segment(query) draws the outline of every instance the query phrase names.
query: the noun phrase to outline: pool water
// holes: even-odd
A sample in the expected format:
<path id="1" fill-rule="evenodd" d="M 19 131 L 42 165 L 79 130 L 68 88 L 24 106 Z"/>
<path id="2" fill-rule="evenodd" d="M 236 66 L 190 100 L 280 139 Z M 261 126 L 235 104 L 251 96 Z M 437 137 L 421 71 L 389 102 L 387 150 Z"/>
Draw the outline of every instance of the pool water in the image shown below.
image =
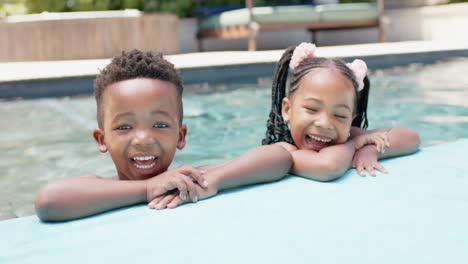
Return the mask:
<path id="1" fill-rule="evenodd" d="M 101 175 L 116 175 L 110 156 L 98 152 L 91 133 L 96 124 L 95 113 L 95 103 L 93 97 L 74 97 L 0 102 L 0 112 L 3 120 L 0 125 L 0 220 L 34 214 L 33 200 L 36 191 L 47 182 L 54 179 L 90 173 Z M 369 112 L 370 128 L 397 126 L 403 126 L 417 130 L 421 134 L 422 146 L 426 146 L 468 137 L 468 58 L 460 58 L 428 65 L 414 65 L 386 70 L 378 70 L 371 72 L 370 77 L 372 84 L 369 103 Z M 252 147 L 260 144 L 265 132 L 265 125 L 270 108 L 271 80 L 262 80 L 262 83 L 247 85 L 224 85 L 215 89 L 224 91 L 210 94 L 185 93 L 184 98 L 185 115 L 184 120 L 188 127 L 187 145 L 185 149 L 177 152 L 174 166 L 186 163 L 197 165 L 215 163 L 237 156 Z"/>

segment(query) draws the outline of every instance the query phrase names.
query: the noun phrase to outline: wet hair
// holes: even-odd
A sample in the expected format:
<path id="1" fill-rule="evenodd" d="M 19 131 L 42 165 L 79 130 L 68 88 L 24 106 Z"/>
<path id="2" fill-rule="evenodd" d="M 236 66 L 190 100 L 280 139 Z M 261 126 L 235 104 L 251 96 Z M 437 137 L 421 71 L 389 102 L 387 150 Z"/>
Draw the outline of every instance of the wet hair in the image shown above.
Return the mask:
<path id="1" fill-rule="evenodd" d="M 100 129 L 103 124 L 102 101 L 102 95 L 104 91 L 108 86 L 117 82 L 139 78 L 147 78 L 167 81 L 173 84 L 177 90 L 179 109 L 179 124 L 182 124 L 183 112 L 182 97 L 183 89 L 182 78 L 175 68 L 173 64 L 164 59 L 162 53 L 145 52 L 135 49 L 128 52 L 123 51 L 120 56 L 114 57 L 110 63 L 98 74 L 94 82 L 94 94 L 97 106 L 97 118 Z"/>
<path id="2" fill-rule="evenodd" d="M 352 122 L 352 126 L 360 127 L 366 129 L 368 125 L 367 114 L 367 106 L 370 84 L 367 76 L 364 80 L 364 88 L 359 92 L 357 91 L 358 83 L 354 74 L 351 69 L 347 66 L 345 62 L 339 59 L 333 59 L 318 57 L 309 58 L 301 62 L 291 74 L 288 92 L 286 94 L 286 89 L 289 69 L 289 65 L 295 46 L 287 48 L 276 66 L 272 89 L 272 106 L 267 123 L 266 137 L 262 140 L 262 144 L 265 145 L 283 141 L 295 145 L 289 129 L 282 116 L 282 101 L 284 97 L 291 96 L 299 86 L 300 79 L 312 70 L 320 68 L 334 68 L 340 71 L 353 85 L 355 93 L 355 107 L 354 111 L 355 117 Z"/>

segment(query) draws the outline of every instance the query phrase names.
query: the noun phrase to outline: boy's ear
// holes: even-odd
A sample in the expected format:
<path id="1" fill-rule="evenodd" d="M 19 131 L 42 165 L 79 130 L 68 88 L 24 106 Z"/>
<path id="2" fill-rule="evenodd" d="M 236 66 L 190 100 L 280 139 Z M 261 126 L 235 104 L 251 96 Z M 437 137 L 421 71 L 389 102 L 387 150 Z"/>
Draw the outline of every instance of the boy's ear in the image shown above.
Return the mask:
<path id="1" fill-rule="evenodd" d="M 102 153 L 106 153 L 107 151 L 107 147 L 105 144 L 104 138 L 104 134 L 102 130 L 98 128 L 95 128 L 93 132 L 93 136 L 98 145 L 98 150 Z"/>
<path id="2" fill-rule="evenodd" d="M 184 148 L 186 144 L 186 139 L 187 130 L 187 126 L 183 124 L 179 130 L 179 137 L 177 147 L 180 150 Z"/>
<path id="3" fill-rule="evenodd" d="M 289 121 L 290 117 L 290 112 L 291 108 L 290 105 L 290 101 L 289 99 L 285 97 L 282 101 L 282 114 L 281 112 L 284 121 L 286 122 Z"/>

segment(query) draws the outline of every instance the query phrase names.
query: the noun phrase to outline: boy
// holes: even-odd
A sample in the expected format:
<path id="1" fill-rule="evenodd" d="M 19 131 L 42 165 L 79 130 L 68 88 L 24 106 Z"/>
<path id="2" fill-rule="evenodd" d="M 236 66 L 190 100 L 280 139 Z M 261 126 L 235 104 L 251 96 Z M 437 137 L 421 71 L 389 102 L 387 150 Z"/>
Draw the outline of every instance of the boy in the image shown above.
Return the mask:
<path id="1" fill-rule="evenodd" d="M 163 58 L 161 54 L 133 50 L 115 58 L 97 75 L 94 86 L 94 92 L 97 104 L 97 118 L 99 127 L 93 131 L 93 136 L 98 145 L 98 150 L 103 153 L 109 152 L 117 171 L 117 177 L 105 178 L 94 175 L 87 175 L 53 181 L 41 189 L 36 195 L 35 204 L 38 217 L 44 221 L 61 221 L 79 218 L 122 207 L 149 201 L 149 206 L 154 209 L 173 208 L 182 202 L 193 201 L 210 197 L 221 190 L 253 183 L 272 181 L 282 178 L 291 167 L 291 157 L 288 151 L 279 146 L 264 146 L 252 149 L 239 157 L 219 165 L 206 166 L 202 169 L 187 165 L 168 170 L 176 150 L 184 148 L 187 128 L 182 122 L 183 110 L 181 95 L 183 91 L 182 81 L 174 66 Z"/>

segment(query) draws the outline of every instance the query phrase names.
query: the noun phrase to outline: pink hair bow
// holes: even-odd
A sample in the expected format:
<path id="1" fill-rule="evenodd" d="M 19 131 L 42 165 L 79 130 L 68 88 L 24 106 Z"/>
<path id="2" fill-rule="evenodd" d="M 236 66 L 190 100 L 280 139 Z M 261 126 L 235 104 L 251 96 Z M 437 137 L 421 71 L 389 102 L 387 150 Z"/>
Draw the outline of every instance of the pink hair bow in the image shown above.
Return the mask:
<path id="1" fill-rule="evenodd" d="M 358 59 L 355 59 L 352 63 L 348 63 L 346 64 L 353 72 L 355 76 L 358 83 L 358 91 L 361 91 L 364 87 L 364 79 L 367 74 L 368 70 L 366 63 L 362 60 Z"/>
<path id="2" fill-rule="evenodd" d="M 289 66 L 292 71 L 294 71 L 301 62 L 308 58 L 314 57 L 314 52 L 315 54 L 316 47 L 314 44 L 310 43 L 303 42 L 294 49 Z"/>

